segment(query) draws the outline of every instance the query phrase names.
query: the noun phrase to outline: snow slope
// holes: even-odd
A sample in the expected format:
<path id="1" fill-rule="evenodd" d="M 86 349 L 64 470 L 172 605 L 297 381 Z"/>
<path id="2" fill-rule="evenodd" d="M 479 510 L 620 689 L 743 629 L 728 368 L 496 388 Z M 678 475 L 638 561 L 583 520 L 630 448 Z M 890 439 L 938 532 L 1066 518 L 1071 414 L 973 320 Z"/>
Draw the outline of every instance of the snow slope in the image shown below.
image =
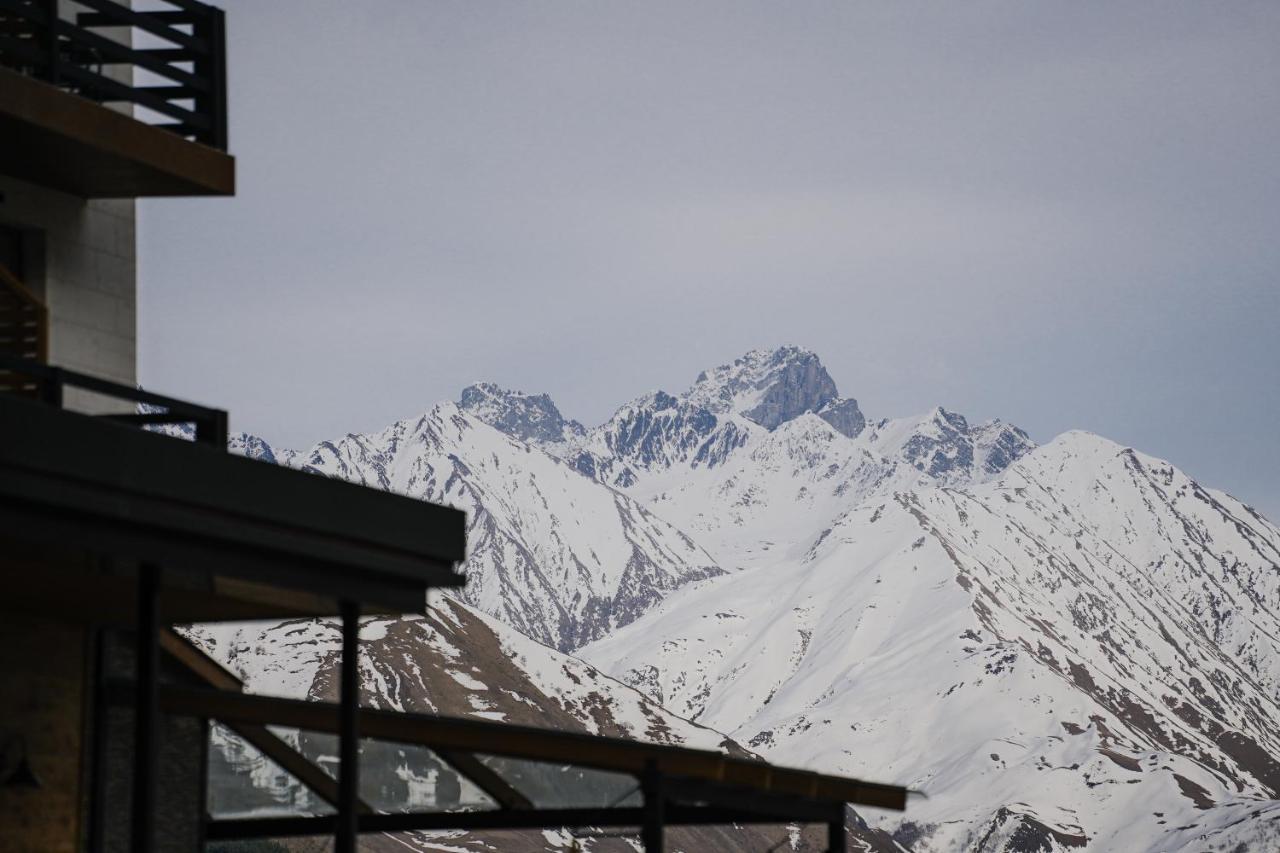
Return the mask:
<path id="1" fill-rule="evenodd" d="M 726 732 L 767 756 L 826 770 L 893 780 L 927 792 L 904 816 L 875 820 L 915 850 L 1022 849 L 1028 837 L 1053 849 L 1084 845 L 1101 850 L 1203 849 L 1182 827 L 1204 822 L 1203 831 L 1221 831 L 1242 817 L 1263 827 L 1275 821 L 1280 772 L 1280 530 L 1226 495 L 1204 489 L 1172 466 L 1085 433 L 1069 433 L 1018 461 L 996 482 L 962 488 L 918 489 L 867 500 L 848 513 L 803 556 L 712 580 L 669 600 L 645 618 L 582 651 L 583 656 L 681 714 Z"/>
<path id="2" fill-rule="evenodd" d="M 928 793 L 903 815 L 865 815 L 883 834 L 860 835 L 868 845 L 924 851 L 1280 849 L 1280 531 L 1231 497 L 1199 485 L 1171 465 L 1089 434 L 1069 432 L 1039 449 L 1022 430 L 996 420 L 976 424 L 942 407 L 908 419 L 870 419 L 838 389 L 813 352 L 785 347 L 754 352 L 702 373 L 686 392 L 642 394 L 593 429 L 564 418 L 550 399 L 480 383 L 417 419 L 296 453 L 247 435 L 233 442 L 245 454 L 465 508 L 470 517 L 467 601 L 502 651 L 486 657 L 478 671 L 448 672 L 449 651 L 435 647 L 420 619 L 373 628 L 380 661 L 365 671 L 381 703 L 435 702 L 512 719 L 541 710 L 572 726 L 618 705 L 613 732 L 636 736 L 657 716 L 693 720 L 779 762 L 909 784 Z M 294 625 L 228 643 L 264 671 L 253 682 L 323 693 L 333 633 Z M 650 697 L 641 707 L 607 689 L 593 708 L 578 687 L 593 680 L 559 658 L 517 649 L 527 640 L 513 630 L 581 657 Z"/>
<path id="3" fill-rule="evenodd" d="M 584 477 L 561 462 L 501 432 L 449 403 L 441 403 L 419 418 L 399 422 L 380 432 L 323 442 L 304 454 L 276 449 L 254 436 L 237 436 L 232 449 L 251 456 L 463 509 L 468 515 L 467 601 L 537 639 L 563 649 L 573 648 L 635 618 L 665 594 L 685 583 L 721 573 L 716 561 L 679 530 L 660 519 L 631 497 Z"/>
<path id="4" fill-rule="evenodd" d="M 360 657 L 362 704 L 371 707 L 469 717 L 749 755 L 743 748 L 720 733 L 678 717 L 580 660 L 536 642 L 488 615 L 454 599 L 436 595 L 424 615 L 368 618 L 362 621 Z M 278 624 L 256 623 L 193 626 L 184 632 L 204 650 L 243 679 L 249 692 L 336 701 L 340 655 L 340 626 L 333 620 L 299 620 Z M 227 731 L 215 730 L 211 782 L 215 790 L 229 790 L 248 816 L 325 811 L 325 807 L 296 782 Z M 443 797 L 436 785 L 449 774 L 424 750 L 366 743 L 362 760 L 362 796 L 377 807 L 432 809 Z M 587 830 L 550 832 L 457 833 L 423 832 L 368 837 L 361 844 L 371 850 L 590 850 L 599 853 L 634 851 L 627 838 L 597 838 Z M 768 849 L 783 840 L 790 851 L 820 851 L 822 828 L 752 826 L 686 828 L 672 832 L 675 849 L 698 850 Z M 560 800 L 573 785 L 583 804 L 607 805 L 635 787 L 631 778 L 577 780 L 567 768 L 546 768 Z M 332 740 L 290 730 L 279 732 L 313 760 L 332 755 Z M 850 813 L 850 835 L 863 849 L 893 850 L 887 835 L 867 828 Z M 461 802 L 477 809 L 495 806 L 465 781 L 461 784 Z M 396 780 L 407 780 L 400 798 L 388 803 L 379 790 L 396 787 Z"/>

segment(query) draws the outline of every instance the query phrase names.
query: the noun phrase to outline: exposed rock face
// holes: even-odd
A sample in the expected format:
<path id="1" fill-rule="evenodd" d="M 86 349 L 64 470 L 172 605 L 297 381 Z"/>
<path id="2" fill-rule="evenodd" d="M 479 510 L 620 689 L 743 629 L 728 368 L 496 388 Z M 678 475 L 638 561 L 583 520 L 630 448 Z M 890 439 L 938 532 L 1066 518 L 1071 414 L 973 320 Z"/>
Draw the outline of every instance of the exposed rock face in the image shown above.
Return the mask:
<path id="1" fill-rule="evenodd" d="M 856 438 L 861 434 L 866 425 L 866 420 L 855 399 L 849 398 L 831 400 L 816 412 L 818 416 L 828 423 L 839 432 L 849 438 Z"/>
<path id="2" fill-rule="evenodd" d="M 880 421 L 867 425 L 867 440 L 891 458 L 902 461 L 931 478 L 945 484 L 979 481 L 993 477 L 1035 448 L 1035 443 L 1021 430 L 996 419 L 973 427 L 963 415 L 939 407 L 922 417 Z"/>
<path id="3" fill-rule="evenodd" d="M 522 392 L 506 390 L 492 383 L 480 383 L 466 387 L 460 395 L 458 407 L 512 437 L 528 442 L 558 442 L 580 434 L 584 431 L 581 424 L 565 419 L 547 394 L 527 395 Z"/>
<path id="4" fill-rule="evenodd" d="M 836 385 L 815 354 L 796 347 L 783 347 L 776 350 L 754 350 L 728 364 L 703 372 L 685 395 L 686 399 L 713 412 L 729 412 L 739 414 L 770 430 L 806 412 L 816 411 L 838 397 Z"/>
<path id="5" fill-rule="evenodd" d="M 928 424 L 928 429 L 918 432 L 903 446 L 903 457 L 917 468 L 934 477 L 942 476 L 957 469 L 971 470 L 974 461 L 972 442 L 967 440 L 969 429 L 966 419 L 961 415 L 938 408 Z"/>

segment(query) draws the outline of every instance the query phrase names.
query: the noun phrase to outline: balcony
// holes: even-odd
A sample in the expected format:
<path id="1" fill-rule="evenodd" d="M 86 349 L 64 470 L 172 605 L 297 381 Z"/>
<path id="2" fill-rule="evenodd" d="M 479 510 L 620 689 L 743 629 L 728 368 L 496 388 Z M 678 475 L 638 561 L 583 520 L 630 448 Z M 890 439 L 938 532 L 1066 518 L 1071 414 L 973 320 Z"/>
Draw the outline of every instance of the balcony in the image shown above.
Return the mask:
<path id="1" fill-rule="evenodd" d="M 141 11 L 110 0 L 0 0 L 0 170 L 14 177 L 87 197 L 129 197 L 179 195 L 231 195 L 234 191 L 234 159 L 225 152 L 228 148 L 224 12 L 194 0 L 164 0 L 165 9 Z"/>
<path id="2" fill-rule="evenodd" d="M 0 355 L 0 510 L 0 539 L 7 555 L 26 554 L 19 571 L 0 571 L 10 594 L 20 589 L 27 600 L 43 602 L 53 613 L 125 617 L 132 611 L 129 574 L 101 569 L 101 560 L 152 562 L 172 567 L 165 577 L 173 621 L 294 617 L 337 613 L 339 600 L 356 599 L 371 612 L 420 612 L 428 587 L 457 587 L 465 580 L 453 567 L 464 557 L 464 513 L 227 453 L 227 413 L 32 361 Z M 49 577 L 61 575 L 63 581 L 49 586 Z"/>

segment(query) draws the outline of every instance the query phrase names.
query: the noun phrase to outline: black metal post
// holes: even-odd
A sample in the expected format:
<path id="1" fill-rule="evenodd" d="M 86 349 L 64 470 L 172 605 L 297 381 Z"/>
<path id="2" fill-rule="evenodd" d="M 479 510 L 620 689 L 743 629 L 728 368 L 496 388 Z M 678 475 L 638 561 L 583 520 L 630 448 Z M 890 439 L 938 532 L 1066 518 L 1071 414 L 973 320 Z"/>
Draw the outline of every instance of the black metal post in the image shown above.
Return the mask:
<path id="1" fill-rule="evenodd" d="M 207 444 L 221 450 L 226 450 L 229 436 L 228 416 L 226 410 L 209 410 L 205 418 L 194 422 L 196 441 Z"/>
<path id="2" fill-rule="evenodd" d="M 41 4 L 46 18 L 46 28 L 44 34 L 44 46 L 47 53 L 47 65 L 44 71 L 47 82 L 53 85 L 58 85 L 61 77 L 60 66 L 61 61 L 58 29 L 59 21 L 59 5 L 58 0 L 46 0 Z"/>
<path id="3" fill-rule="evenodd" d="M 337 821 L 335 832 L 335 853 L 356 853 L 358 830 L 357 804 L 359 771 L 358 742 L 359 671 L 358 658 L 359 634 L 359 604 L 344 600 L 341 605 L 342 637 L 339 724 L 339 763 Z"/>
<path id="4" fill-rule="evenodd" d="M 228 148 L 225 47 L 225 15 L 221 9 L 208 7 L 194 20 L 193 35 L 205 41 L 208 46 L 208 53 L 195 57 L 194 72 L 209 84 L 207 91 L 196 96 L 195 101 L 196 112 L 208 118 L 210 123 L 208 128 L 196 131 L 197 140 L 214 148 L 224 151 Z"/>
<path id="5" fill-rule="evenodd" d="M 106 633 L 104 628 L 95 628 L 89 632 L 92 658 L 92 731 L 89 804 L 88 841 L 87 849 L 92 853 L 101 853 L 105 848 L 105 790 L 108 754 L 106 749 L 108 702 L 105 688 L 106 656 Z"/>
<path id="6" fill-rule="evenodd" d="M 152 853 L 155 847 L 154 827 L 157 755 L 159 636 L 159 567 L 144 562 L 138 567 L 135 651 L 134 743 L 134 762 L 131 833 L 134 853 Z"/>
<path id="7" fill-rule="evenodd" d="M 59 408 L 63 407 L 65 378 L 63 372 L 60 368 L 50 367 L 45 375 L 37 378 L 39 384 L 41 398 L 47 404 Z"/>
<path id="8" fill-rule="evenodd" d="M 846 853 L 847 845 L 844 808 L 843 803 L 838 809 L 838 813 L 828 825 L 828 853 Z"/>
<path id="9" fill-rule="evenodd" d="M 661 853 L 664 849 L 664 804 L 661 780 L 661 775 L 653 761 L 647 763 L 641 782 L 643 797 L 643 821 L 641 833 L 642 847 L 646 853 Z"/>

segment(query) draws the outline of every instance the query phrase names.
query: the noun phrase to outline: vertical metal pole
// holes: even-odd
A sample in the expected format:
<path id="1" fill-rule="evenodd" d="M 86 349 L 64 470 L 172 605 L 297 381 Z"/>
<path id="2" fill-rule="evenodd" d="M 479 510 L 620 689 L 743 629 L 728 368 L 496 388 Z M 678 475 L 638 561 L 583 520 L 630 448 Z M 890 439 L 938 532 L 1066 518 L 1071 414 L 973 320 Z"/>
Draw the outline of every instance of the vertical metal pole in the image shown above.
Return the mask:
<path id="1" fill-rule="evenodd" d="M 138 569 L 135 653 L 134 742 L 134 766 L 132 800 L 132 850 L 136 853 L 152 853 L 155 847 L 154 828 L 157 755 L 159 636 L 159 567 L 143 562 Z"/>
<path id="2" fill-rule="evenodd" d="M 195 99 L 196 111 L 209 119 L 209 128 L 195 131 L 197 141 L 226 152 L 228 148 L 227 113 L 227 92 L 225 50 L 225 16 L 223 10 L 209 6 L 195 22 L 192 34 L 208 43 L 208 53 L 195 59 L 194 72 L 208 83 L 208 91 Z"/>
<path id="3" fill-rule="evenodd" d="M 228 422 L 228 413 L 224 410 L 209 410 L 208 417 L 194 421 L 195 431 L 195 438 L 197 442 L 208 444 L 222 451 L 226 451 L 227 447 L 229 427 Z"/>
<path id="4" fill-rule="evenodd" d="M 39 379 L 41 397 L 46 404 L 56 407 L 61 408 L 64 402 L 64 389 L 65 379 L 62 369 L 55 367 L 51 367 L 44 376 Z"/>
<path id="5" fill-rule="evenodd" d="M 45 69 L 46 80 L 51 84 L 58 85 L 60 78 L 60 48 L 58 31 L 59 21 L 59 8 L 58 0 L 44 0 L 41 7 L 46 16 L 45 47 L 47 54 L 47 65 Z"/>
<path id="6" fill-rule="evenodd" d="M 358 830 L 357 801 L 359 772 L 358 755 L 358 724 L 359 686 L 358 653 L 359 635 L 359 604 L 344 600 L 341 605 L 342 641 L 340 692 L 339 746 L 338 810 L 335 834 L 335 853 L 356 853 Z"/>
<path id="7" fill-rule="evenodd" d="M 95 628 L 90 631 L 92 654 L 92 666 L 90 695 L 92 704 L 91 764 L 89 778 L 89 814 L 87 835 L 88 841 L 87 849 L 92 853 L 102 853 L 104 847 L 106 763 L 108 759 L 106 747 L 108 706 L 104 685 L 106 664 L 105 645 L 107 641 L 104 628 Z"/>
<path id="8" fill-rule="evenodd" d="M 643 795 L 643 822 L 641 835 L 642 845 L 645 853 L 661 853 L 664 849 L 664 805 L 661 781 L 661 776 L 654 762 L 650 761 L 646 766 L 641 782 Z"/>
<path id="9" fill-rule="evenodd" d="M 844 805 L 840 804 L 837 815 L 828 825 L 828 853 L 846 853 L 847 844 L 844 814 Z"/>

